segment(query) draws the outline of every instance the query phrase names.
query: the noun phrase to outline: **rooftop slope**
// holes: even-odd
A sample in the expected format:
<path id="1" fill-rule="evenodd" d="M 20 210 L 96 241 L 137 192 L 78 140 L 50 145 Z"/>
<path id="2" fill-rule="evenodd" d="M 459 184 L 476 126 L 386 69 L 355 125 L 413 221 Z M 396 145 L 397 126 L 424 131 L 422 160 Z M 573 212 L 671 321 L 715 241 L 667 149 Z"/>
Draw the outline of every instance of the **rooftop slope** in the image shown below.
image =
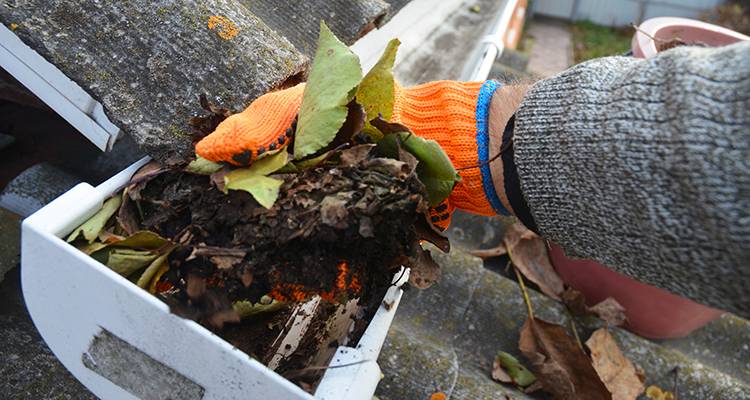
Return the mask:
<path id="1" fill-rule="evenodd" d="M 352 43 L 366 31 L 385 21 L 394 10 L 383 0 L 292 1 L 250 0 L 213 0 L 98 2 L 59 0 L 30 0 L 0 7 L 0 22 L 15 28 L 15 32 L 22 40 L 102 103 L 109 118 L 125 132 L 131 135 L 146 153 L 161 161 L 174 161 L 189 155 L 192 150 L 188 120 L 201 110 L 198 99 L 202 93 L 217 104 L 232 109 L 240 109 L 261 94 L 286 83 L 293 83 L 305 72 L 307 57 L 314 51 L 320 19 L 325 20 L 342 40 Z"/>

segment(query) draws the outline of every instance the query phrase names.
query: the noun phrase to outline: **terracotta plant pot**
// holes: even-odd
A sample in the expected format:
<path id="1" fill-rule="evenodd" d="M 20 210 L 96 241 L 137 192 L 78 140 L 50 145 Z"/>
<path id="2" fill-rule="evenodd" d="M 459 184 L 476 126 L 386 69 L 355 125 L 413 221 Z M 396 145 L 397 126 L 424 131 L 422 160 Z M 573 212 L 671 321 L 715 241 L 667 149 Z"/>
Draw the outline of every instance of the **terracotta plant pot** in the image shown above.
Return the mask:
<path id="1" fill-rule="evenodd" d="M 685 336 L 720 316 L 723 311 L 707 307 L 659 288 L 642 283 L 608 268 L 594 261 L 567 258 L 560 246 L 552 245 L 549 253 L 553 264 L 563 281 L 568 285 L 582 292 L 587 300 L 588 305 L 593 305 L 609 297 L 615 298 L 625 309 L 627 317 L 625 328 L 644 337 L 658 339 L 675 338 Z"/>
<path id="2" fill-rule="evenodd" d="M 608 297 L 613 297 L 625 308 L 628 321 L 625 327 L 631 331 L 645 337 L 657 339 L 675 338 L 687 335 L 720 316 L 722 311 L 702 305 L 659 288 L 642 283 L 610 269 L 603 265 L 591 260 L 580 260 L 568 258 L 560 247 L 553 245 L 550 251 L 551 261 L 565 283 L 583 293 L 590 305 L 596 304 Z M 675 39 L 689 44 L 694 43 L 711 46 L 722 46 L 745 40 L 750 40 L 748 36 L 715 25 L 683 18 L 661 17 L 648 20 L 641 24 L 631 43 L 634 57 L 647 58 L 652 57 L 659 52 L 654 38 L 660 43 L 666 43 Z"/>
<path id="3" fill-rule="evenodd" d="M 662 44 L 677 39 L 689 44 L 697 44 L 706 46 L 722 46 L 745 40 L 750 40 L 748 36 L 719 26 L 691 19 L 671 17 L 661 17 L 650 19 L 642 23 L 634 35 L 631 43 L 633 56 L 640 58 L 649 58 L 659 53 L 654 38 Z"/>

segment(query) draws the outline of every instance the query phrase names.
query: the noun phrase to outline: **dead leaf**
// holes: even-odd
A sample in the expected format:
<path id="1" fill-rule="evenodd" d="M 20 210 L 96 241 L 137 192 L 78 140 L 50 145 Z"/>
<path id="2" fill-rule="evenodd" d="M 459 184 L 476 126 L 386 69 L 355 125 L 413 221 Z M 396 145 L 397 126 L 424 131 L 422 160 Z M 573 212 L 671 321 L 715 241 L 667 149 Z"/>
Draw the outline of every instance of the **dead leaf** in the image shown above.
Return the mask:
<path id="1" fill-rule="evenodd" d="M 122 198 L 122 203 L 118 211 L 116 218 L 119 225 L 129 236 L 140 230 L 137 215 L 137 211 L 134 202 L 127 193 L 127 189 L 124 190 Z"/>
<path id="2" fill-rule="evenodd" d="M 340 155 L 341 165 L 344 166 L 354 166 L 358 165 L 363 161 L 368 158 L 370 153 L 375 146 L 374 144 L 364 144 L 358 145 L 345 150 L 341 151 Z"/>
<path id="3" fill-rule="evenodd" d="M 242 261 L 243 258 L 231 256 L 213 256 L 208 259 L 220 270 L 224 269 L 224 270 L 232 268 L 235 265 Z"/>
<path id="4" fill-rule="evenodd" d="M 544 240 L 526 228 L 521 223 L 517 223 L 510 226 L 506 232 L 504 239 L 505 246 L 513 263 L 525 277 L 536 284 L 544 294 L 556 300 L 560 301 L 560 295 L 564 290 L 564 285 L 551 263 Z"/>
<path id="5" fill-rule="evenodd" d="M 413 172 L 407 163 L 390 158 L 374 158 L 366 161 L 363 165 L 366 168 L 374 170 L 388 174 L 402 180 L 405 179 Z"/>
<path id="6" fill-rule="evenodd" d="M 485 249 L 478 249 L 469 251 L 469 254 L 484 259 L 498 257 L 502 255 L 507 254 L 507 250 L 504 244 L 500 244 L 500 245 L 493 248 Z"/>
<path id="7" fill-rule="evenodd" d="M 225 181 L 225 177 L 233 170 L 226 166 L 217 172 L 210 175 L 211 182 L 219 191 L 226 192 Z"/>
<path id="8" fill-rule="evenodd" d="M 594 368 L 605 385 L 612 394 L 612 400 L 635 400 L 644 390 L 644 383 L 639 377 L 636 369 L 631 361 L 625 357 L 614 338 L 610 333 L 607 328 L 600 328 L 592 334 L 586 344 L 590 350 Z"/>
<path id="9" fill-rule="evenodd" d="M 122 200 L 121 196 L 114 196 L 105 201 L 101 209 L 98 211 L 90 218 L 74 230 L 67 238 L 67 242 L 72 242 L 82 235 L 87 240 L 89 244 L 93 243 L 105 227 L 110 218 L 119 210 Z"/>
<path id="10" fill-rule="evenodd" d="M 342 199 L 337 195 L 328 195 L 321 202 L 320 214 L 321 216 L 321 222 L 327 225 L 339 229 L 347 228 L 346 220 L 349 213 L 346 207 L 347 203 L 346 199 Z"/>
<path id="11" fill-rule="evenodd" d="M 128 195 L 134 200 L 141 200 L 140 192 L 150 180 L 168 170 L 156 161 L 150 161 L 139 169 L 132 177 L 127 187 Z"/>
<path id="12" fill-rule="evenodd" d="M 652 400 L 675 400 L 675 397 L 673 393 L 669 391 L 664 391 L 656 385 L 651 385 L 645 390 L 646 397 Z"/>
<path id="13" fill-rule="evenodd" d="M 418 159 L 413 155 L 409 152 L 405 150 L 399 145 L 398 152 L 398 157 L 399 161 L 405 162 L 408 166 L 410 171 L 415 171 L 418 164 Z"/>
<path id="14" fill-rule="evenodd" d="M 427 214 L 423 214 L 425 218 L 420 218 L 415 225 L 415 232 L 417 236 L 417 239 L 426 241 L 432 244 L 445 253 L 450 252 L 450 243 L 448 238 L 441 232 L 429 221 L 429 217 Z"/>
<path id="15" fill-rule="evenodd" d="M 364 109 L 361 105 L 354 101 L 351 101 L 347 106 L 347 115 L 344 123 L 339 130 L 331 143 L 326 148 L 334 149 L 345 143 L 351 143 L 352 137 L 362 131 L 366 122 L 366 114 Z"/>
<path id="16" fill-rule="evenodd" d="M 202 108 L 210 113 L 207 115 L 197 116 L 190 119 L 189 124 L 194 130 L 193 139 L 196 142 L 214 131 L 219 124 L 225 119 L 233 113 L 229 110 L 215 105 L 209 102 L 205 94 L 201 94 L 199 97 L 199 101 Z"/>
<path id="17" fill-rule="evenodd" d="M 590 311 L 585 302 L 585 298 L 581 292 L 575 289 L 568 287 L 562 292 L 560 296 L 562 301 L 567 307 L 572 314 L 576 316 L 582 316 L 589 315 Z"/>
<path id="18" fill-rule="evenodd" d="M 430 252 L 425 250 L 420 247 L 417 251 L 417 255 L 412 260 L 410 267 L 409 283 L 413 286 L 419 289 L 426 289 L 439 281 L 441 274 L 440 266 L 432 259 Z"/>
<path id="19" fill-rule="evenodd" d="M 572 314 L 578 316 L 593 315 L 597 316 L 611 326 L 620 326 L 626 321 L 627 317 L 625 313 L 625 309 L 613 298 L 608 298 L 597 304 L 592 307 L 587 307 L 585 298 L 581 292 L 575 289 L 568 287 L 561 295 L 562 302 L 565 304 Z"/>
<path id="20" fill-rule="evenodd" d="M 610 325 L 615 326 L 621 326 L 627 319 L 624 307 L 617 302 L 614 298 L 610 297 L 593 306 L 589 310 Z"/>
<path id="21" fill-rule="evenodd" d="M 567 399 L 586 400 L 611 399 L 611 395 L 597 374 L 586 354 L 582 352 L 575 340 L 567 334 L 563 327 L 536 318 L 530 319 L 528 317 L 521 330 L 519 342 L 519 349 L 529 361 L 536 377 L 544 389 L 556 399 L 569 400 Z"/>

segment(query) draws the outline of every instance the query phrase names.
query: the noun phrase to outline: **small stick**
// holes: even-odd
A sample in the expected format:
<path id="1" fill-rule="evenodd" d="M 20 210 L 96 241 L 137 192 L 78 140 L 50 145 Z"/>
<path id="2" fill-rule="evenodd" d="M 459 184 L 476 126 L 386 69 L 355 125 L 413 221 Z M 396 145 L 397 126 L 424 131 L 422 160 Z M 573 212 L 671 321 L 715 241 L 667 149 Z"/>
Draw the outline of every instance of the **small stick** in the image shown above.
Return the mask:
<path id="1" fill-rule="evenodd" d="M 513 265 L 516 276 L 526 305 L 528 314 L 530 320 L 534 321 L 534 315 L 533 310 L 529 296 L 522 276 L 518 269 L 515 265 Z M 509 248 L 508 253 L 512 261 L 512 256 Z"/>
<path id="2" fill-rule="evenodd" d="M 571 313 L 567 312 L 572 330 L 578 346 L 583 353 L 586 354 L 586 353 L 579 335 L 577 331 L 574 319 Z"/>

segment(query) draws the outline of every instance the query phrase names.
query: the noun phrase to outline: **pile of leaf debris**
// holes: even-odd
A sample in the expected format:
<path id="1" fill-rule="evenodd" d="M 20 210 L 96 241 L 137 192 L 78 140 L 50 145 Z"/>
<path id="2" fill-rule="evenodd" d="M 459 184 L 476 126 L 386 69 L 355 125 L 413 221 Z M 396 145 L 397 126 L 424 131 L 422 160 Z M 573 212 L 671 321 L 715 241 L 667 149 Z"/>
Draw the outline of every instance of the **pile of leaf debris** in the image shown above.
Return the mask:
<path id="1" fill-rule="evenodd" d="M 414 136 L 406 127 L 386 121 L 392 115 L 394 82 L 391 70 L 399 41 L 391 42 L 379 63 L 363 78 L 357 57 L 322 24 L 318 50 L 312 65 L 296 126 L 296 136 L 282 147 L 265 154 L 244 168 L 209 161 L 198 157 L 188 164 L 167 167 L 153 161 L 140 168 L 123 191 L 106 201 L 99 212 L 69 235 L 69 243 L 166 302 L 174 313 L 196 321 L 217 332 L 239 348 L 311 391 L 336 346 L 358 339 L 401 265 L 412 268 L 411 283 L 424 289 L 437 279 L 437 266 L 418 243 L 426 239 L 447 252 L 449 243 L 428 222 L 428 208 L 446 198 L 459 178 L 450 161 L 437 143 Z M 231 113 L 204 104 L 213 114 L 193 119 L 190 124 L 206 135 Z M 286 337 L 294 317 L 308 318 L 309 334 L 290 344 Z M 307 377 L 299 371 L 317 371 Z"/>

